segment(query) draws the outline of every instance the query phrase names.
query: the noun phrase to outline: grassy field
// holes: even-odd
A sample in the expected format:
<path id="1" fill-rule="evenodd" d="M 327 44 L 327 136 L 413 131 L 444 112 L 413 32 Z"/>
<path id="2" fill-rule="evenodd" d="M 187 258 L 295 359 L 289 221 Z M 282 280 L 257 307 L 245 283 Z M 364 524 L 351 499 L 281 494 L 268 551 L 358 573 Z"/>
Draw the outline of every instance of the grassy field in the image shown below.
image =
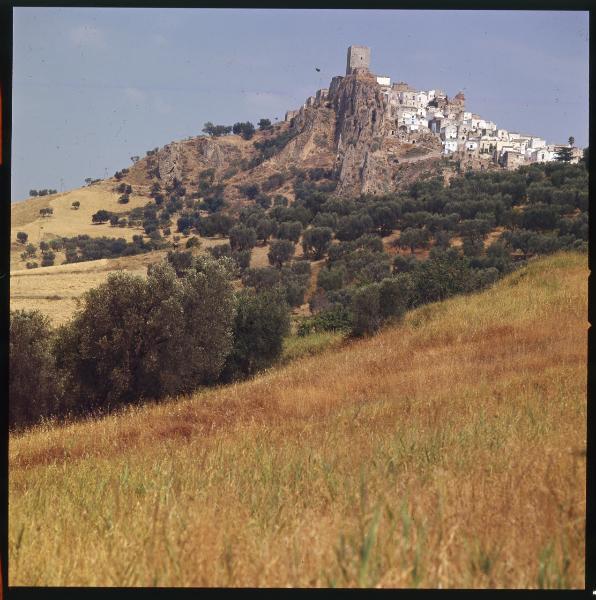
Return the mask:
<path id="1" fill-rule="evenodd" d="M 9 474 L 9 585 L 504 587 L 584 587 L 586 399 L 587 264 L 585 255 L 562 253 L 532 262 L 483 293 L 423 307 L 408 314 L 404 322 L 363 341 L 347 341 L 316 351 L 330 341 L 312 341 L 312 348 L 285 347 L 295 360 L 250 380 L 95 420 L 62 426 L 46 425 L 10 439 Z"/>

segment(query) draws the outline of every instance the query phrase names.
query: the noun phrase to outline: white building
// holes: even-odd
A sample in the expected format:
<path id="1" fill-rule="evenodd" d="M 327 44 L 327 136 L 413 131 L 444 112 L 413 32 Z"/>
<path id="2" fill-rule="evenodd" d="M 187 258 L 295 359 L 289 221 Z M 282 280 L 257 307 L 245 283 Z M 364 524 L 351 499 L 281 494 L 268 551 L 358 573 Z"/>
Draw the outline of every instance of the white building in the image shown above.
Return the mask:
<path id="1" fill-rule="evenodd" d="M 377 76 L 376 79 L 378 84 L 382 86 L 389 87 L 391 86 L 391 82 L 390 77 L 384 76 Z"/>
<path id="2" fill-rule="evenodd" d="M 445 140 L 444 145 L 444 149 L 443 153 L 446 155 L 451 154 L 457 151 L 458 147 L 458 141 L 449 139 L 450 140 Z"/>

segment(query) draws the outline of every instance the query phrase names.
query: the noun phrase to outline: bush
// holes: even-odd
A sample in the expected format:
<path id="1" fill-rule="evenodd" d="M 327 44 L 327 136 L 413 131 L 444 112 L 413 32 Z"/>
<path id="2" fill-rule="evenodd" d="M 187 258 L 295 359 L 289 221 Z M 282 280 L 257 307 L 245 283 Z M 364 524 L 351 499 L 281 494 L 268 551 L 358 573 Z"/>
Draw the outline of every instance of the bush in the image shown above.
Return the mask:
<path id="1" fill-rule="evenodd" d="M 315 315 L 302 321 L 298 327 L 297 332 L 298 336 L 303 336 L 313 332 L 334 331 L 350 331 L 352 327 L 352 316 L 349 310 L 340 303 L 335 303 L 323 309 Z"/>
<path id="2" fill-rule="evenodd" d="M 371 284 L 358 288 L 353 295 L 352 308 L 353 321 L 352 334 L 357 337 L 374 333 L 379 329 L 382 321 L 380 311 L 380 286 L 377 284 Z"/>
<path id="3" fill-rule="evenodd" d="M 327 291 L 331 291 L 341 289 L 344 285 L 347 278 L 346 269 L 344 265 L 339 265 L 341 266 L 322 268 L 319 273 L 317 280 L 317 286 Z"/>
<path id="4" fill-rule="evenodd" d="M 251 251 L 247 249 L 245 250 L 236 250 L 232 252 L 231 257 L 241 272 L 245 270 L 249 267 L 251 258 Z"/>
<path id="5" fill-rule="evenodd" d="M 290 327 L 289 309 L 280 290 L 268 290 L 257 293 L 251 290 L 242 290 L 237 296 L 237 310 L 234 326 L 233 337 L 234 341 L 232 350 L 227 360 L 223 379 L 232 379 L 242 376 L 249 376 L 269 366 L 281 355 L 283 344 L 283 338 L 289 333 Z"/>
<path id="6" fill-rule="evenodd" d="M 28 234 L 24 232 L 18 232 L 16 237 L 19 243 L 24 244 L 26 243 L 28 238 Z"/>
<path id="7" fill-rule="evenodd" d="M 201 244 L 200 240 L 197 236 L 192 236 L 187 240 L 186 244 L 186 248 L 189 249 L 194 247 L 199 248 L 200 248 Z"/>
<path id="8" fill-rule="evenodd" d="M 249 184 L 238 186 L 239 191 L 247 198 L 252 200 L 256 198 L 260 191 L 258 184 Z"/>
<path id="9" fill-rule="evenodd" d="M 39 266 L 37 262 L 33 261 L 34 262 L 27 262 L 26 264 L 26 268 L 29 269 L 38 268 L 38 266 Z"/>
<path id="10" fill-rule="evenodd" d="M 231 248 L 228 242 L 220 245 L 213 246 L 208 249 L 209 253 L 216 259 L 224 257 L 231 257 Z"/>
<path id="11" fill-rule="evenodd" d="M 141 400 L 191 392 L 199 386 L 217 380 L 232 345 L 232 327 L 234 311 L 234 301 L 228 266 L 208 257 L 197 257 L 181 278 L 177 277 L 173 268 L 166 262 L 149 267 L 147 279 L 125 273 L 111 273 L 105 283 L 85 293 L 83 304 L 69 325 L 62 328 L 58 348 L 59 368 L 70 375 L 71 388 L 69 393 L 78 398 L 80 410 L 85 411 L 96 408 L 106 409 Z"/>
<path id="12" fill-rule="evenodd" d="M 53 334 L 48 318 L 37 311 L 10 311 L 9 357 L 9 427 L 18 428 L 39 422 L 40 420 L 53 414 L 58 410 L 61 396 L 60 384 L 56 374 L 55 363 L 52 351 Z"/>

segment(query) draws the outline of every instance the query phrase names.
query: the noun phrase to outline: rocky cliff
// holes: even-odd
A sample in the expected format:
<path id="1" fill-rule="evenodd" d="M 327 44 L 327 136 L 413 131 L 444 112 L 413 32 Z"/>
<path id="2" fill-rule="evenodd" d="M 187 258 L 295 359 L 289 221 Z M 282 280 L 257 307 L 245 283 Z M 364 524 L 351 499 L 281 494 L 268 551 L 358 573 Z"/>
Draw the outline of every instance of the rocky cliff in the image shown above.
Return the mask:
<path id="1" fill-rule="evenodd" d="M 155 154 L 140 161 L 131 170 L 138 184 L 144 176 L 148 184 L 155 177 L 168 184 L 175 178 L 193 188 L 204 169 L 214 169 L 216 181 L 225 185 L 225 199 L 232 205 L 244 199 L 240 189 L 248 183 L 264 184 L 274 173 L 283 173 L 286 182 L 283 188 L 275 191 L 292 199 L 292 182 L 297 170 L 325 168 L 337 182 L 336 194 L 342 198 L 362 194 L 383 194 L 396 190 L 417 177 L 417 171 L 436 171 L 442 149 L 438 137 L 428 133 L 397 135 L 397 123 L 389 118 L 385 98 L 374 76 L 364 69 L 353 74 L 332 79 L 328 95 L 309 99 L 289 123 L 280 123 L 265 131 L 258 131 L 250 141 L 237 136 L 210 137 L 202 136 L 168 144 Z M 263 144 L 275 148 L 274 153 L 263 154 Z"/>

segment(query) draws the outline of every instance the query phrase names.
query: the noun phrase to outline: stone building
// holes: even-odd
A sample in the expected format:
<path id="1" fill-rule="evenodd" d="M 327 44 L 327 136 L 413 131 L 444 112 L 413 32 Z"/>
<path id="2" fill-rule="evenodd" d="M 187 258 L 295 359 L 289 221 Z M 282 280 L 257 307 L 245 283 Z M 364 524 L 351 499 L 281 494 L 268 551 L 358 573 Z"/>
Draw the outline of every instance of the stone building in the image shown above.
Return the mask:
<path id="1" fill-rule="evenodd" d="M 369 69 L 370 65 L 371 49 L 365 46 L 359 46 L 353 45 L 348 48 L 347 54 L 346 75 L 349 75 L 353 73 L 355 69 Z"/>

